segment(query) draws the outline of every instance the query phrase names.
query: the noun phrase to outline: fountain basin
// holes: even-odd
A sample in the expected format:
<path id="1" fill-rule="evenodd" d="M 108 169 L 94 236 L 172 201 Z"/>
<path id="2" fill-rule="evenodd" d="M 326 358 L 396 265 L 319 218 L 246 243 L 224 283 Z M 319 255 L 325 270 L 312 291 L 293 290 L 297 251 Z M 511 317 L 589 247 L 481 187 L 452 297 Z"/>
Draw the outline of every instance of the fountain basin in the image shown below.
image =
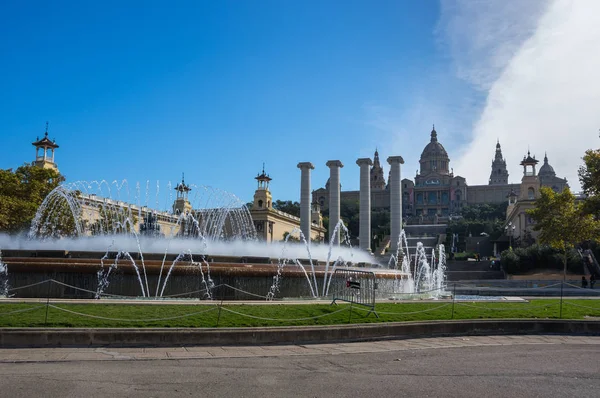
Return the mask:
<path id="1" fill-rule="evenodd" d="M 94 298 L 98 285 L 98 272 L 107 269 L 114 264 L 117 253 L 108 253 L 108 258 L 102 259 L 107 254 L 98 252 L 78 253 L 39 251 L 17 252 L 8 250 L 2 260 L 9 268 L 10 296 L 17 298 Z M 277 259 L 260 258 L 260 262 L 241 262 L 251 260 L 247 258 L 227 259 L 205 256 L 208 260 L 203 262 L 200 255 L 192 255 L 194 263 L 188 258 L 181 259 L 173 266 L 164 291 L 163 297 L 203 299 L 207 298 L 206 281 L 210 278 L 215 287 L 209 292 L 212 299 L 238 300 L 265 300 L 278 269 Z M 129 259 L 121 258 L 116 261 L 117 267 L 111 273 L 108 286 L 104 290 L 104 297 L 141 297 L 141 291 L 136 270 Z M 279 289 L 274 298 L 308 298 L 312 296 L 304 270 L 296 264 L 290 263 L 282 267 Z M 169 254 L 163 263 L 164 254 L 143 253 L 145 270 L 150 296 L 154 296 L 160 279 L 163 283 L 175 256 Z M 361 267 L 356 269 L 373 271 L 380 287 L 387 290 L 407 276 L 395 270 Z M 314 271 L 315 277 L 322 281 L 326 272 L 324 264 L 317 264 Z M 135 262 L 141 255 L 132 255 Z M 57 281 L 50 283 L 41 283 L 51 279 Z M 332 274 L 331 266 L 327 273 Z"/>

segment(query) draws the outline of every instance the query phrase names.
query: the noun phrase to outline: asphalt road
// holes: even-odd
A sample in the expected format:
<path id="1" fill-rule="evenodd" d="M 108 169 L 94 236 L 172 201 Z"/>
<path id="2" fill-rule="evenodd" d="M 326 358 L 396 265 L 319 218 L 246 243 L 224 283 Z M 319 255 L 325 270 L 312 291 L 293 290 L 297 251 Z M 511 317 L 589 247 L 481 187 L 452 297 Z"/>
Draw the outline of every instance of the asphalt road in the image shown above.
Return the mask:
<path id="1" fill-rule="evenodd" d="M 453 347 L 439 347 L 435 339 L 428 339 L 426 343 L 413 342 L 404 349 L 393 349 L 375 352 L 352 353 L 351 344 L 342 345 L 345 352 L 304 355 L 226 357 L 176 360 L 70 360 L 47 362 L 0 363 L 0 396 L 15 398 L 48 397 L 170 397 L 179 396 L 202 397 L 476 397 L 600 397 L 600 345 L 595 341 L 590 344 L 571 343 L 527 344 L 514 337 L 514 344 Z M 381 348 L 385 342 L 372 345 Z M 336 345 L 327 345 L 334 351 Z"/>

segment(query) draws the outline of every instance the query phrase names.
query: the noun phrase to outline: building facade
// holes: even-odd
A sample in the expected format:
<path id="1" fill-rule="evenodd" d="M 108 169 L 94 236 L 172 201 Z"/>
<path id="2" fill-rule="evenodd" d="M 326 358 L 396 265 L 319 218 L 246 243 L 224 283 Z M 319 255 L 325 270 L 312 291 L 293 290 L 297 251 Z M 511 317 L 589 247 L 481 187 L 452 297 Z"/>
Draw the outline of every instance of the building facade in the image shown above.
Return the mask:
<path id="1" fill-rule="evenodd" d="M 300 218 L 295 216 L 273 208 L 272 196 L 269 185 L 272 180 L 265 172 L 263 167 L 262 172 L 255 178 L 259 184 L 255 192 L 252 205 L 250 211 L 258 239 L 266 242 L 283 241 L 287 235 L 295 231 L 299 231 L 300 225 Z M 324 228 L 319 203 L 313 202 L 311 208 L 311 214 L 310 239 L 313 241 L 323 242 L 325 237 L 326 229 Z"/>
<path id="2" fill-rule="evenodd" d="M 403 219 L 410 224 L 432 224 L 445 223 L 452 215 L 460 215 L 461 209 L 468 205 L 506 202 L 508 195 L 513 192 L 520 196 L 523 182 L 509 184 L 509 175 L 500 142 L 496 143 L 488 184 L 484 185 L 469 185 L 464 177 L 455 174 L 450 165 L 450 157 L 442 144 L 438 141 L 438 134 L 434 126 L 430 134 L 430 139 L 422 151 L 419 162 L 419 169 L 413 179 L 402 179 L 402 193 Z M 379 154 L 376 149 L 370 174 L 371 180 L 371 193 L 372 209 L 389 209 L 390 201 L 388 186 L 385 180 L 385 174 L 379 160 Z M 568 186 L 566 179 L 559 178 L 545 156 L 544 163 L 539 172 L 538 185 L 550 187 L 556 191 L 561 191 Z M 323 209 L 328 209 L 329 181 L 324 187 L 313 191 L 313 201 L 318 202 Z M 342 201 L 359 201 L 359 191 L 342 191 L 341 195 Z"/>
<path id="3" fill-rule="evenodd" d="M 518 239 L 521 240 L 528 238 L 535 240 L 539 232 L 533 230 L 534 222 L 531 217 L 527 214 L 527 210 L 535 208 L 535 202 L 540 196 L 540 191 L 541 183 L 540 178 L 536 170 L 536 166 L 539 162 L 528 152 L 520 164 L 523 166 L 523 174 L 520 186 L 520 192 L 511 191 L 508 196 L 508 205 L 506 215 L 506 224 L 505 231 L 511 241 Z M 547 156 L 544 164 L 547 165 Z"/>

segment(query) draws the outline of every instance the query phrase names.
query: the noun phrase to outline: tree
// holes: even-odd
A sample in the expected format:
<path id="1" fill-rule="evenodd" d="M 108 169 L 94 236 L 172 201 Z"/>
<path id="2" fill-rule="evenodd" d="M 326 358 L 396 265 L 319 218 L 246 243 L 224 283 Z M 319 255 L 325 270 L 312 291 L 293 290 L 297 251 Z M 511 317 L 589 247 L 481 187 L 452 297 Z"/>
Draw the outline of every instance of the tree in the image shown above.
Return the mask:
<path id="1" fill-rule="evenodd" d="M 372 233 L 376 238 L 375 242 L 372 243 L 374 247 L 378 245 L 385 236 L 390 234 L 391 227 L 390 218 L 390 213 L 389 209 L 377 209 L 372 211 L 371 226 L 372 224 Z"/>
<path id="2" fill-rule="evenodd" d="M 272 205 L 274 209 L 279 210 L 288 214 L 298 217 L 300 217 L 300 203 L 298 202 L 276 200 Z"/>
<path id="3" fill-rule="evenodd" d="M 286 240 L 290 242 L 300 242 L 300 238 L 298 236 L 292 235 L 287 231 L 283 233 L 283 237 L 282 242 L 285 242 Z M 289 235 L 289 239 L 288 237 Z"/>
<path id="4" fill-rule="evenodd" d="M 589 214 L 593 214 L 598 219 L 600 219 L 600 150 L 590 150 L 592 149 L 586 151 L 583 159 L 585 164 L 579 167 L 578 174 L 582 188 L 587 197 L 585 201 L 583 210 Z"/>
<path id="5" fill-rule="evenodd" d="M 506 211 L 508 203 L 506 201 L 501 203 L 491 203 L 475 204 L 466 206 L 461 210 L 461 214 L 464 219 L 471 221 L 491 221 L 504 220 L 506 215 Z"/>
<path id="6" fill-rule="evenodd" d="M 359 218 L 360 206 L 359 201 L 355 200 L 344 200 L 340 202 L 340 217 L 344 222 L 345 226 L 346 226 L 351 237 L 357 237 L 359 234 Z"/>
<path id="7" fill-rule="evenodd" d="M 466 238 L 470 235 L 475 236 L 479 236 L 483 233 L 487 234 L 492 241 L 497 239 L 504 233 L 503 224 L 506 216 L 507 202 L 502 203 L 480 204 L 475 204 L 464 207 L 461 211 L 461 217 L 452 217 L 448 224 L 446 234 L 446 245 L 452 248 L 452 238 L 454 234 L 458 235 L 457 251 L 461 251 L 466 250 Z"/>
<path id="8" fill-rule="evenodd" d="M 0 230 L 15 233 L 27 229 L 34 217 L 38 208 L 41 204 L 46 196 L 55 188 L 64 181 L 64 177 L 55 170 L 51 169 L 45 169 L 26 164 L 21 166 L 15 171 L 11 169 L 5 170 L 0 170 Z"/>
<path id="9" fill-rule="evenodd" d="M 560 251 L 563 256 L 564 272 L 563 276 L 566 280 L 567 259 L 569 251 L 581 242 L 599 238 L 600 224 L 589 214 L 585 214 L 582 208 L 575 201 L 575 197 L 567 187 L 560 194 L 547 187 L 542 187 L 540 191 L 541 197 L 535 201 L 535 208 L 526 211 L 535 222 L 534 230 L 540 232 L 539 237 L 540 243 L 548 245 Z"/>

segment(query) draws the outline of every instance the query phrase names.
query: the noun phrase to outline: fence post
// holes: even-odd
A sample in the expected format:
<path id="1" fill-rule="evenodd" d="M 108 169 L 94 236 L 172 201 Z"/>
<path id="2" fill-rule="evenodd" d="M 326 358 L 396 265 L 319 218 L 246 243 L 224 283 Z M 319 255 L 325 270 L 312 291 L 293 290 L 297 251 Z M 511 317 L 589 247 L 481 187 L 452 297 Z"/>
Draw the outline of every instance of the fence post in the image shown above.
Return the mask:
<path id="1" fill-rule="evenodd" d="M 456 292 L 456 281 L 454 284 L 452 299 L 453 299 L 452 304 L 452 310 L 451 319 L 454 319 L 454 308 Z"/>
<path id="2" fill-rule="evenodd" d="M 352 309 L 353 301 L 350 302 L 349 318 L 348 322 L 349 324 L 351 323 L 352 313 Z"/>
<path id="3" fill-rule="evenodd" d="M 47 297 L 46 308 L 44 326 L 48 325 L 47 324 L 48 315 L 49 305 L 49 299 L 51 280 L 52 282 L 51 278 L 50 280 L 47 280 L 48 285 L 47 292 Z"/>
<path id="4" fill-rule="evenodd" d="M 220 303 L 218 306 L 218 317 L 216 326 L 218 329 L 220 320 L 221 312 L 221 308 L 223 303 L 224 295 L 223 285 L 221 285 L 220 288 L 221 298 Z"/>
<path id="5" fill-rule="evenodd" d="M 563 300 L 563 291 L 564 281 L 561 281 L 561 289 L 560 304 L 559 319 L 562 319 Z"/>

